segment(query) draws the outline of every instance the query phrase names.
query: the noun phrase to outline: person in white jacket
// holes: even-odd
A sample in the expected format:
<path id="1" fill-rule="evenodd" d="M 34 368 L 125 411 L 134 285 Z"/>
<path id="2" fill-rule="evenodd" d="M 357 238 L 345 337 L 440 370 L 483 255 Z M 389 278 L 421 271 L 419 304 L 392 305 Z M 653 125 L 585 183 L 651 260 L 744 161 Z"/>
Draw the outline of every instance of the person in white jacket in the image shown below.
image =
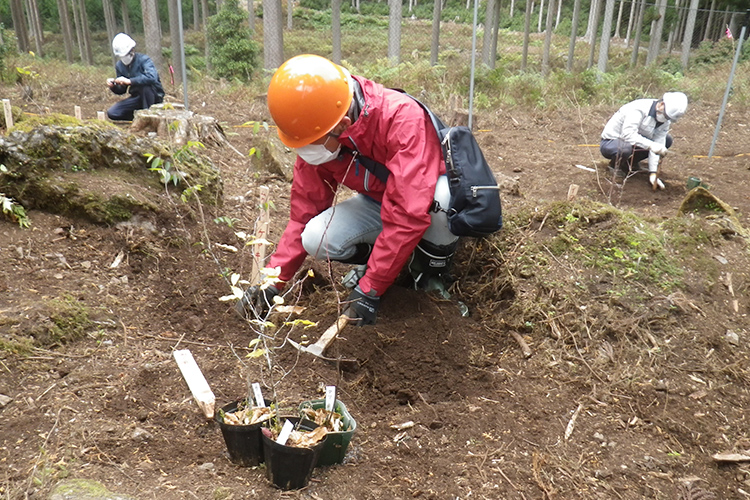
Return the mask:
<path id="1" fill-rule="evenodd" d="M 636 172 L 640 170 L 638 163 L 648 158 L 649 181 L 652 187 L 665 188 L 657 176 L 660 158 L 666 155 L 674 140 L 669 134 L 671 125 L 685 114 L 688 104 L 687 96 L 681 92 L 667 92 L 659 99 L 638 99 L 622 106 L 608 121 L 601 135 L 600 151 L 605 158 L 610 159 L 610 167 L 625 173 Z"/>

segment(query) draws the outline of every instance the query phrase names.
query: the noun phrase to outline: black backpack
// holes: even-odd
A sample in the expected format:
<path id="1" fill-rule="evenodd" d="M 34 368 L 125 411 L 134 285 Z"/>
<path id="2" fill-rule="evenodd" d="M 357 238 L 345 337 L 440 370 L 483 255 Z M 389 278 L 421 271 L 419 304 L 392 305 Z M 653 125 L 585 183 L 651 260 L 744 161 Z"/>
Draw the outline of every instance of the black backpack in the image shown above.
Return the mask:
<path id="1" fill-rule="evenodd" d="M 450 232 L 457 236 L 483 237 L 502 229 L 502 211 L 498 185 L 490 168 L 485 159 L 481 150 L 470 129 L 464 126 L 448 127 L 426 106 L 410 95 L 429 115 L 442 146 L 450 192 L 450 202 L 448 207 L 434 207 L 446 211 Z M 357 155 L 359 162 L 380 180 L 385 183 L 390 173 L 384 165 L 369 158 Z"/>

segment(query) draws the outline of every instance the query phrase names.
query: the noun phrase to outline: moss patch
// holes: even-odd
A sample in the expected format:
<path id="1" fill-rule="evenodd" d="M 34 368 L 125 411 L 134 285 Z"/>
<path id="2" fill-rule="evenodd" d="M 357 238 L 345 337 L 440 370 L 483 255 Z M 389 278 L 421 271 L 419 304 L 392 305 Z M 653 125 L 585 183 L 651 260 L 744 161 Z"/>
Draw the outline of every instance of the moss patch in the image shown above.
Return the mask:
<path id="1" fill-rule="evenodd" d="M 38 209 L 59 214 L 82 218 L 93 222 L 109 224 L 130 219 L 135 214 L 158 213 L 169 205 L 158 202 L 169 192 L 178 195 L 190 186 L 201 184 L 201 200 L 210 204 L 219 204 L 222 198 L 222 182 L 219 172 L 208 158 L 184 148 L 176 149 L 157 140 L 131 135 L 103 122 L 94 121 L 83 124 L 74 118 L 63 115 L 44 117 L 50 122 L 36 123 L 34 127 L 14 130 L 9 136 L 0 138 L 0 161 L 5 167 L 0 175 L 0 191 L 13 198 L 27 209 Z M 159 173 L 150 170 L 147 155 L 163 159 L 179 169 L 181 182 L 167 190 L 161 182 Z M 57 121 L 72 122 L 70 126 L 56 125 Z"/>

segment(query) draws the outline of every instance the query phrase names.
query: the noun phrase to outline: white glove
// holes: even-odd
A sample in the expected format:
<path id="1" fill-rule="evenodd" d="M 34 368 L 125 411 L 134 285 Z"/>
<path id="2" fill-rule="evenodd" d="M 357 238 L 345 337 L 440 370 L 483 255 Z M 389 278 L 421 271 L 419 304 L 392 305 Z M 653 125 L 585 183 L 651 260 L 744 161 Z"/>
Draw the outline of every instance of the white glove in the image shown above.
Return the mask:
<path id="1" fill-rule="evenodd" d="M 658 188 L 659 189 L 664 190 L 665 186 L 663 182 L 657 177 L 657 173 L 653 172 L 649 174 L 649 181 L 654 191 Z"/>
<path id="2" fill-rule="evenodd" d="M 650 151 L 660 156 L 666 156 L 668 151 L 666 147 L 662 145 L 658 144 L 654 144 L 650 147 Z"/>

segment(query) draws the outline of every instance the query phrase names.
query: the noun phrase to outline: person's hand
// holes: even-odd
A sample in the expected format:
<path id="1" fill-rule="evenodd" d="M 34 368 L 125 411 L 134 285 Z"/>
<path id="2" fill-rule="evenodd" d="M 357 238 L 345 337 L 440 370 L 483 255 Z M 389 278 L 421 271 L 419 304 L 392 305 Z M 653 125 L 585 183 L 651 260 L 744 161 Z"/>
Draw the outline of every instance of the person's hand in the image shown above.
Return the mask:
<path id="1" fill-rule="evenodd" d="M 343 314 L 351 319 L 356 320 L 356 326 L 362 326 L 375 324 L 377 317 L 377 312 L 379 305 L 380 298 L 376 296 L 365 294 L 359 286 L 357 285 L 347 299 L 348 304 Z"/>
<path id="2" fill-rule="evenodd" d="M 657 173 L 653 172 L 649 174 L 649 181 L 651 185 L 653 190 L 660 189 L 662 190 L 666 188 L 665 187 L 664 183 L 657 177 Z"/>
<path id="3" fill-rule="evenodd" d="M 128 78 L 120 76 L 121 77 L 116 78 L 115 80 L 115 84 L 128 86 L 131 84 L 131 80 Z"/>
<path id="4" fill-rule="evenodd" d="M 668 150 L 667 149 L 664 145 L 658 144 L 653 144 L 650 148 L 651 152 L 662 157 L 667 155 Z"/>
<path id="5" fill-rule="evenodd" d="M 249 317 L 253 317 L 251 313 L 254 311 L 257 316 L 261 316 L 266 312 L 270 310 L 274 303 L 274 299 L 280 292 L 275 286 L 271 285 L 264 289 L 257 285 L 255 285 L 246 290 L 242 298 L 235 305 L 236 312 L 245 320 Z"/>
<path id="6" fill-rule="evenodd" d="M 115 79 L 113 78 L 109 78 L 108 77 L 107 82 L 108 87 L 113 87 L 115 84 Z"/>

